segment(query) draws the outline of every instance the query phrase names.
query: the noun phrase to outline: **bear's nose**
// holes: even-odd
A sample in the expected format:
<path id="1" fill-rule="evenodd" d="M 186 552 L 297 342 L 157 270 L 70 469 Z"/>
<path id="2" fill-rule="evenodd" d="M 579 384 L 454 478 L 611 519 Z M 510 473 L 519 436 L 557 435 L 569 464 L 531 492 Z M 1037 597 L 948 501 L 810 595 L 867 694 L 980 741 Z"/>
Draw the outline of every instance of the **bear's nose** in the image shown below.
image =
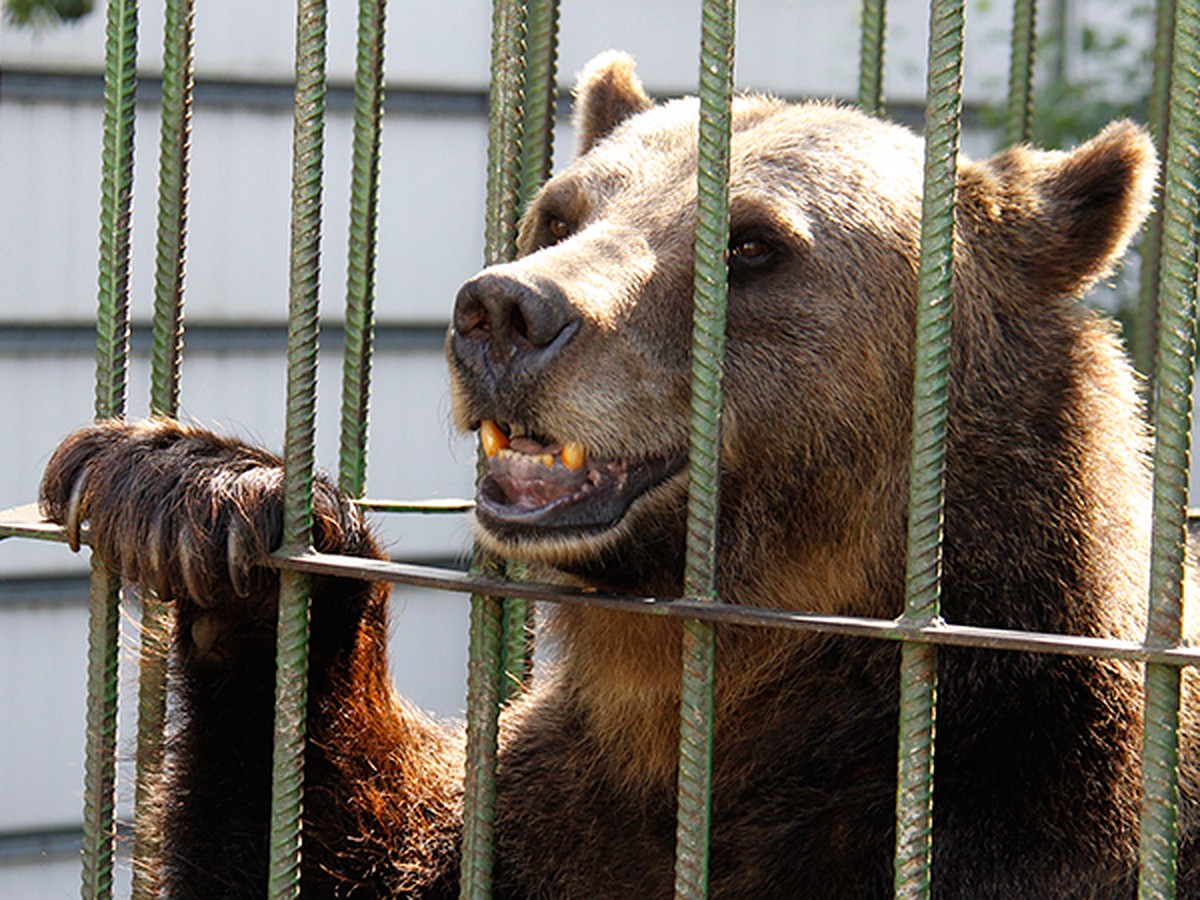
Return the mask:
<path id="1" fill-rule="evenodd" d="M 458 359 L 474 368 L 482 363 L 494 378 L 506 373 L 532 374 L 551 365 L 578 331 L 580 319 L 559 289 L 550 282 L 530 284 L 505 274 L 484 272 L 464 284 L 457 294 L 453 320 L 452 348 Z"/>

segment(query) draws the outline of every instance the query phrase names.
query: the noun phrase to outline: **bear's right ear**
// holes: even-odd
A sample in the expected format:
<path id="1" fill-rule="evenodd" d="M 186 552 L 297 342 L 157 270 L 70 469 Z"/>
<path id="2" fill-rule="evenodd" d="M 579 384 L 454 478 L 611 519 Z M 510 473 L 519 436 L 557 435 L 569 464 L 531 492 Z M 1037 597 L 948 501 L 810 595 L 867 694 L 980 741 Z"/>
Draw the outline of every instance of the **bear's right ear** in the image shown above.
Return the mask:
<path id="1" fill-rule="evenodd" d="M 653 106 L 653 102 L 644 89 L 635 72 L 635 61 L 627 54 L 609 50 L 592 59 L 579 74 L 574 91 L 575 103 L 574 122 L 578 135 L 577 155 L 583 155 L 624 120 Z"/>

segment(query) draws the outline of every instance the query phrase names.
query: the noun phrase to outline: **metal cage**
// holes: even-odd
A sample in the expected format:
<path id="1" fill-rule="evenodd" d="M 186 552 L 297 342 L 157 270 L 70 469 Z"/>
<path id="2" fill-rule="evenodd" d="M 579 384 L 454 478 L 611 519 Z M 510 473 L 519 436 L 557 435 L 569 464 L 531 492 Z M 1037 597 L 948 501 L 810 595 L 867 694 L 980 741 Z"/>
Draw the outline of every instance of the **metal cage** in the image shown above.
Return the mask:
<path id="1" fill-rule="evenodd" d="M 374 578 L 472 594 L 462 896 L 489 896 L 498 712 L 510 685 L 527 677 L 527 601 L 586 604 L 684 619 L 675 896 L 706 895 L 713 718 L 714 628 L 722 622 L 829 632 L 902 643 L 895 870 L 896 897 L 927 897 L 930 890 L 938 645 L 1115 657 L 1147 663 L 1141 893 L 1147 897 L 1172 897 L 1177 853 L 1178 729 L 1181 666 L 1200 664 L 1200 651 L 1181 646 L 1183 548 L 1195 342 L 1200 16 L 1197 0 L 1159 0 L 1151 126 L 1166 154 L 1162 209 L 1146 236 L 1143 306 L 1156 318 L 1154 528 L 1147 635 L 1141 643 L 984 629 L 945 623 L 939 615 L 941 524 L 956 166 L 962 103 L 964 0 L 931 0 L 926 116 L 926 153 L 913 423 L 907 602 L 898 621 L 855 619 L 722 605 L 715 586 L 717 478 L 728 229 L 728 166 L 734 32 L 734 0 L 704 0 L 700 57 L 700 140 L 686 586 L 684 600 L 607 596 L 506 579 L 502 561 L 480 558 L 471 573 L 319 555 L 311 550 L 317 314 L 325 101 L 325 0 L 298 0 L 285 467 L 285 538 L 272 563 L 281 569 L 270 875 L 272 898 L 298 894 L 305 721 L 308 580 L 312 572 Z M 495 0 L 488 166 L 486 263 L 512 258 L 518 213 L 548 174 L 556 99 L 557 0 Z M 364 492 L 383 83 L 385 0 L 360 0 L 340 469 L 341 489 L 360 499 Z M 128 284 L 137 11 L 135 0 L 109 0 L 95 415 L 102 419 L 124 415 L 129 334 Z M 166 0 L 157 258 L 151 409 L 168 417 L 177 411 L 192 82 L 192 0 Z M 83 896 L 100 898 L 113 892 L 118 583 L 111 573 L 94 564 L 91 590 Z M 161 771 L 165 697 L 163 608 L 151 597 L 144 598 L 137 768 L 139 806 Z M 1035 31 L 1035 0 L 1015 0 L 1006 140 L 1014 144 L 1029 137 Z M 865 0 L 862 9 L 860 107 L 882 115 L 885 0 Z M 0 523 L 0 535 L 62 539 L 61 531 L 9 512 Z M 154 857 L 157 841 L 148 816 L 137 815 L 134 856 Z M 151 877 L 135 866 L 134 896 L 153 896 Z"/>

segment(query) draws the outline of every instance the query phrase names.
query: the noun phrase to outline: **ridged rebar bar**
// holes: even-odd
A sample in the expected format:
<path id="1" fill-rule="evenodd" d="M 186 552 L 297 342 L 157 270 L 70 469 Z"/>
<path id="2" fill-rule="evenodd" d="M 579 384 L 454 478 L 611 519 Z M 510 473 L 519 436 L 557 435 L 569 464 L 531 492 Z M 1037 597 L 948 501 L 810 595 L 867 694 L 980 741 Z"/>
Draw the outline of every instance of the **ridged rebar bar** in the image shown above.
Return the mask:
<path id="1" fill-rule="evenodd" d="M 1158 346 L 1153 420 L 1155 431 L 1152 539 L 1147 644 L 1172 647 L 1181 641 L 1182 606 L 1192 403 L 1196 345 L 1197 216 L 1200 211 L 1200 14 L 1196 0 L 1179 0 L 1176 13 L 1170 95 L 1168 155 L 1164 180 L 1164 222 L 1161 259 Z M 1148 664 L 1146 671 L 1140 897 L 1174 897 L 1178 847 L 1179 754 L 1178 741 L 1180 675 L 1177 668 Z"/>
<path id="2" fill-rule="evenodd" d="M 1141 259 L 1138 306 L 1132 347 L 1136 368 L 1143 374 L 1152 376 L 1157 350 L 1158 306 L 1160 286 L 1159 278 L 1163 231 L 1163 210 L 1161 204 L 1155 204 L 1146 223 L 1140 250 Z M 1166 160 L 1168 155 L 1169 105 L 1171 85 L 1172 56 L 1174 40 L 1175 0 L 1158 0 L 1156 7 L 1156 28 L 1153 52 L 1153 75 L 1148 108 L 1148 124 L 1153 135 L 1160 160 Z"/>
<path id="3" fill-rule="evenodd" d="M 386 19 L 386 0 L 360 0 L 358 19 L 347 281 L 341 411 L 341 431 L 339 465 L 339 487 L 350 496 L 361 497 L 365 491 L 370 380 L 373 344 L 380 165 L 384 93 L 384 43 Z"/>
<path id="4" fill-rule="evenodd" d="M 492 71 L 489 101 L 489 140 L 487 162 L 487 201 L 485 231 L 485 265 L 491 265 L 510 260 L 515 256 L 517 224 L 520 212 L 525 103 L 527 4 L 513 0 L 496 0 L 493 6 Z"/>
<path id="5" fill-rule="evenodd" d="M 735 15 L 735 0 L 708 0 L 703 4 L 700 61 L 692 368 L 692 394 L 689 433 L 689 482 L 684 595 L 712 602 L 718 601 L 717 574 L 720 445 L 727 286 L 727 252 L 729 236 L 729 193 Z M 715 627 L 710 623 L 689 619 L 683 627 L 675 879 L 675 897 L 697 898 L 707 896 L 711 809 L 715 660 Z"/>
<path id="6" fill-rule="evenodd" d="M 524 209 L 550 174 L 553 152 L 553 143 L 557 101 L 557 49 L 559 0 L 529 0 L 526 33 L 526 68 L 523 91 L 524 105 L 521 146 L 520 209 Z"/>
<path id="7" fill-rule="evenodd" d="M 858 105 L 863 111 L 875 115 L 884 114 L 883 80 L 886 34 L 886 0 L 863 0 L 861 15 L 860 59 Z"/>
<path id="8" fill-rule="evenodd" d="M 173 416 L 177 413 L 184 332 L 183 325 L 183 303 L 194 64 L 193 39 L 194 0 L 167 0 L 165 7 L 160 142 L 154 315 L 152 328 L 151 383 L 151 413 Z"/>
<path id="9" fill-rule="evenodd" d="M 520 148 L 519 197 L 516 213 L 523 212 L 551 172 L 557 93 L 557 46 L 559 0 L 530 0 L 526 5 L 525 69 L 523 82 Z M 532 679 L 534 643 L 534 607 L 523 599 L 505 598 L 503 620 L 501 704 L 506 703 L 527 688 Z M 510 577 L 517 577 L 510 564 Z"/>
<path id="10" fill-rule="evenodd" d="M 500 687 L 500 702 L 502 706 L 514 699 L 531 685 L 533 672 L 534 628 L 534 606 L 525 600 L 505 596 L 502 615 L 501 662 L 502 677 Z M 510 563 L 507 568 L 508 578 L 520 580 L 522 567 Z"/>
<path id="11" fill-rule="evenodd" d="M 82 889 L 82 898 L 107 898 L 112 896 L 115 843 L 115 809 L 118 657 L 119 625 L 119 579 L 93 556 L 89 600 L 88 673 L 88 702 L 86 727 Z"/>
<path id="12" fill-rule="evenodd" d="M 183 343 L 183 297 L 188 173 L 193 80 L 193 0 L 168 0 L 165 6 L 156 263 L 150 406 L 153 414 L 173 417 L 177 414 Z M 137 750 L 132 895 L 137 900 L 158 897 L 161 836 L 153 807 L 163 765 L 163 734 L 166 716 L 166 674 L 170 612 L 166 602 L 149 591 L 143 591 L 141 604 Z"/>
<path id="13" fill-rule="evenodd" d="M 1036 0 L 1015 0 L 1013 24 L 1005 133 L 1005 146 L 1013 146 L 1027 141 L 1031 138 L 1033 101 L 1033 80 L 1036 40 Z"/>
<path id="14" fill-rule="evenodd" d="M 288 372 L 284 472 L 283 550 L 291 553 L 309 546 L 312 538 L 316 389 L 319 323 L 318 315 L 324 133 L 327 7 L 324 0 L 299 0 L 297 12 L 296 71 L 288 325 Z M 277 665 L 268 894 L 272 898 L 299 897 L 302 843 L 303 779 L 307 692 L 309 579 L 300 573 L 285 573 L 281 576 L 277 640 Z"/>
<path id="15" fill-rule="evenodd" d="M 482 900 L 491 896 L 494 844 L 493 833 L 496 794 L 495 773 L 498 738 L 498 715 L 501 699 L 501 654 L 503 601 L 496 596 L 472 595 L 471 602 L 469 643 L 467 727 L 468 731 L 467 754 L 464 788 L 464 817 L 460 897 Z M 501 565 L 483 566 L 480 571 L 498 576 L 503 574 Z"/>
<path id="16" fill-rule="evenodd" d="M 123 415 L 126 407 L 129 328 L 128 298 L 136 88 L 136 60 L 138 13 L 136 0 L 110 0 L 107 13 L 104 116 L 102 159 L 101 208 L 95 414 L 98 420 Z"/>
<path id="17" fill-rule="evenodd" d="M 471 601 L 464 812 L 460 897 L 481 900 L 491 895 L 494 854 L 495 776 L 498 741 L 498 716 L 502 694 L 503 644 L 503 601 L 495 596 L 473 595 Z M 526 4 L 512 0 L 495 0 L 493 5 L 485 237 L 485 265 L 513 259 L 520 202 L 525 69 Z M 501 562 L 477 555 L 475 570 L 498 574 L 504 570 Z"/>
<path id="18" fill-rule="evenodd" d="M 94 410 L 97 421 L 125 415 L 129 337 L 128 289 L 135 116 L 138 9 L 135 0 L 109 0 L 106 19 L 106 47 L 98 279 L 97 348 Z M 88 673 L 81 895 L 86 898 L 106 898 L 112 896 L 115 843 L 115 806 L 119 631 L 119 580 L 93 558 L 89 607 Z"/>
<path id="19" fill-rule="evenodd" d="M 940 611 L 942 518 L 953 271 L 954 200 L 960 128 L 964 12 L 962 0 L 934 0 L 931 6 L 925 141 L 925 176 L 922 212 L 914 384 L 905 621 L 918 627 L 938 619 Z M 895 893 L 898 898 L 929 897 L 931 882 L 934 746 L 937 686 L 936 652 L 929 646 L 904 644 L 901 653 L 899 739 L 896 815 Z"/>

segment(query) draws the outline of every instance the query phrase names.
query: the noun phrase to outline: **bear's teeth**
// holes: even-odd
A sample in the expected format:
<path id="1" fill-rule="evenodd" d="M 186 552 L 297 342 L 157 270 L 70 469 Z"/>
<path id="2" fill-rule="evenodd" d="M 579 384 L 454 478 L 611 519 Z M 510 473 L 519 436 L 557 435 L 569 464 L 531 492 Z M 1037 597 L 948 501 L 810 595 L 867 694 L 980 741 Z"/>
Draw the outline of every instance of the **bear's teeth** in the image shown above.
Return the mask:
<path id="1" fill-rule="evenodd" d="M 582 444 L 574 441 L 568 441 L 562 448 L 560 456 L 564 466 L 571 470 L 576 471 L 583 467 L 586 460 L 586 452 Z"/>
<path id="2" fill-rule="evenodd" d="M 493 420 L 482 420 L 479 429 L 480 443 L 486 457 L 493 460 L 497 455 L 513 457 L 531 455 L 536 458 L 548 468 L 552 468 L 557 459 L 569 470 L 577 471 L 585 465 L 587 457 L 586 450 L 580 442 L 568 441 L 556 452 L 533 453 L 511 448 L 509 435 Z M 514 432 L 512 437 L 520 440 L 520 436 Z"/>
<path id="3" fill-rule="evenodd" d="M 479 430 L 481 445 L 487 458 L 491 459 L 500 451 L 509 448 L 509 439 L 496 423 L 490 420 L 482 420 Z"/>

